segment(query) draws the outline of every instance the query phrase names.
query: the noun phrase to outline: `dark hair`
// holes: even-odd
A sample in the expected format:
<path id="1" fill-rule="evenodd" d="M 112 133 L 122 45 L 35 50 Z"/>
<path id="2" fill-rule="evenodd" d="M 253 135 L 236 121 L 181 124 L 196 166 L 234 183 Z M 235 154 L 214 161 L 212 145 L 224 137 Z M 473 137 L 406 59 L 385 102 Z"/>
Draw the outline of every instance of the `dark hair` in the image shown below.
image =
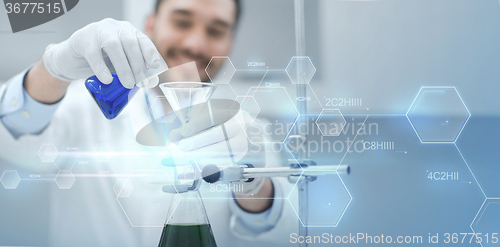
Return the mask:
<path id="1" fill-rule="evenodd" d="M 236 7 L 235 24 L 234 26 L 236 27 L 239 21 L 241 13 L 241 5 L 240 0 L 234 0 L 235 5 Z M 164 0 L 156 0 L 155 7 L 155 13 L 157 13 L 161 4 Z"/>

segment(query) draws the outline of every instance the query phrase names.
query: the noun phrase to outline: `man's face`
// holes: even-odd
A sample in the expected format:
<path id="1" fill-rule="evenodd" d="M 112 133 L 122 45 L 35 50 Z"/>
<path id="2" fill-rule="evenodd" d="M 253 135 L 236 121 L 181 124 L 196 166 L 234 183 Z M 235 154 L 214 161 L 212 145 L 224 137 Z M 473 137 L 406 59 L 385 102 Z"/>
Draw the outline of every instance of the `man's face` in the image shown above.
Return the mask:
<path id="1" fill-rule="evenodd" d="M 231 48 L 233 37 L 233 30 L 235 23 L 235 16 L 236 8 L 234 0 L 163 0 L 159 8 L 157 13 L 149 17 L 146 28 L 146 32 L 162 55 L 169 67 L 174 67 L 188 62 L 195 61 L 197 66 L 198 72 L 202 81 L 209 81 L 205 69 L 213 56 L 227 56 Z M 207 72 L 211 74 L 215 74 L 221 66 L 221 61 L 217 61 L 212 63 Z"/>

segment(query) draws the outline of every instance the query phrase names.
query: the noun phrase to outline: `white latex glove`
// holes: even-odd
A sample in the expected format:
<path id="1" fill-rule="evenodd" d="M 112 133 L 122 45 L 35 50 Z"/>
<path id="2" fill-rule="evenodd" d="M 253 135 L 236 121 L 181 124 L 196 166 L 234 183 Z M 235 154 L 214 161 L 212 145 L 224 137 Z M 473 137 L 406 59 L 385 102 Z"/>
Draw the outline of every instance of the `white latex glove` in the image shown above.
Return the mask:
<path id="1" fill-rule="evenodd" d="M 232 164 L 231 154 L 235 162 L 239 161 L 248 151 L 248 140 L 242 125 L 237 120 L 237 116 L 243 114 L 242 110 L 235 115 L 228 109 L 212 109 L 213 121 L 215 127 L 212 127 L 212 120 L 208 110 L 192 117 L 190 122 L 180 128 L 173 130 L 169 135 L 170 148 L 174 150 L 177 149 L 178 157 L 182 156 L 185 159 L 195 160 L 200 170 L 207 164 L 215 164 L 223 166 Z M 231 150 L 229 152 L 228 142 Z M 223 125 L 225 129 L 224 133 Z"/>
<path id="2" fill-rule="evenodd" d="M 133 26 L 129 22 L 112 20 L 108 18 L 96 23 L 92 23 L 77 31 L 68 39 L 58 44 L 52 44 L 47 47 L 43 57 L 45 66 L 49 73 L 53 76 L 64 81 L 71 81 L 79 79 L 85 79 L 95 74 L 100 81 L 105 84 L 111 83 L 113 79 L 109 68 L 105 64 L 111 62 L 122 84 L 127 88 L 133 88 L 136 83 L 140 83 L 146 78 L 151 77 L 151 71 L 148 71 L 148 66 L 151 70 L 160 71 L 168 69 L 163 59 L 152 42 L 148 37 Z M 159 82 L 156 76 L 151 81 L 147 81 L 147 87 L 153 87 Z"/>

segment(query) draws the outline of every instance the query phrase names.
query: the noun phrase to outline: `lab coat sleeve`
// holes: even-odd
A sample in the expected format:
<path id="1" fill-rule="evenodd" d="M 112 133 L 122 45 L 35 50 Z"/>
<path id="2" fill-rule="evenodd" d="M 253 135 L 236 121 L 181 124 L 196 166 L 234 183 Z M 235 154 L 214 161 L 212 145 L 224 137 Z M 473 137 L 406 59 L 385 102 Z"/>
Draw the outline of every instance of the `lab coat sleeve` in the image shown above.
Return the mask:
<path id="1" fill-rule="evenodd" d="M 232 213 L 230 220 L 230 231 L 239 238 L 252 241 L 281 242 L 288 237 L 288 233 L 293 232 L 298 225 L 298 222 L 292 213 L 289 209 L 288 202 L 283 193 L 284 189 L 283 187 L 288 186 L 288 182 L 280 178 L 272 178 L 273 185 L 275 192 L 275 198 L 271 207 L 271 208 L 264 212 L 255 214 L 247 212 L 240 208 L 234 199 L 230 201 L 230 209 Z"/>
<path id="2" fill-rule="evenodd" d="M 36 101 L 25 91 L 23 85 L 25 76 L 29 70 L 29 68 L 10 79 L 4 86 L 3 94 L 0 94 L 0 121 L 9 131 L 14 138 L 17 138 L 25 134 L 40 134 L 49 124 L 54 113 L 57 109 L 60 103 L 60 101 L 54 104 L 44 104 Z"/>

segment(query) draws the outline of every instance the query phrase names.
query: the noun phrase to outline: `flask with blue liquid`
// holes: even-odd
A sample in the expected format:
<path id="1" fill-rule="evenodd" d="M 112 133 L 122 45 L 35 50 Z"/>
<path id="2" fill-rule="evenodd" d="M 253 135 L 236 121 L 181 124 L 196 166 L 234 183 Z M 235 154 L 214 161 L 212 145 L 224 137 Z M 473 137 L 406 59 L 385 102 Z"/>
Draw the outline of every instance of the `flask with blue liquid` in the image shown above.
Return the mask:
<path id="1" fill-rule="evenodd" d="M 119 115 L 128 103 L 135 95 L 139 89 L 139 87 L 135 86 L 131 89 L 124 87 L 116 74 L 112 73 L 113 81 L 109 84 L 103 84 L 95 75 L 90 77 L 84 82 L 87 89 L 92 96 L 107 119 L 114 119 Z M 145 82 L 151 81 L 153 77 L 159 80 L 157 76 L 168 69 L 166 64 L 162 59 L 162 64 L 156 69 L 152 69 L 148 68 L 148 75 L 142 74 L 136 78 L 140 82 L 147 81 Z M 113 66 L 108 65 L 112 71 L 114 71 Z"/>
<path id="2" fill-rule="evenodd" d="M 128 103 L 133 97 L 137 92 L 139 88 L 135 86 L 131 89 L 125 88 L 121 83 L 117 75 L 112 73 L 113 81 L 109 84 L 105 84 L 100 81 L 95 75 L 90 77 L 85 81 L 85 85 L 87 89 L 93 97 L 96 102 L 107 119 L 113 119 L 117 117 Z"/>

